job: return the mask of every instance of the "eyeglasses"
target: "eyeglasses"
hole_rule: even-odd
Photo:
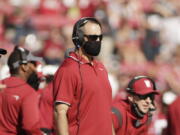
[[[88,38],[88,41],[97,41],[99,38],[99,41],[101,41],[103,37],[102,33],[101,35],[85,35],[83,36]]]
[[[146,100],[148,97],[153,101],[155,98],[154,94],[150,94],[142,95],[136,94],[137,97],[141,100]]]

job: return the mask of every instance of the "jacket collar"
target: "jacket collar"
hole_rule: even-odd
[[[69,56],[67,57],[70,58],[80,63],[81,64],[85,64],[96,65],[97,63],[97,62],[93,57],[92,63],[87,60],[78,54],[74,52],[70,52]]]

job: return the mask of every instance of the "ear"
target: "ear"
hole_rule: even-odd
[[[128,99],[130,102],[134,102],[134,97],[132,95],[128,95]]]
[[[20,66],[20,70],[24,71],[22,72],[27,72],[29,70],[29,66],[27,64],[23,64]]]

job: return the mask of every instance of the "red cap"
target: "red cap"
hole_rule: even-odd
[[[130,93],[130,91],[140,95],[152,94],[150,93],[155,94],[159,94],[159,92],[155,89],[154,85],[156,85],[152,83],[152,81],[147,78],[142,78],[137,80],[132,84],[132,88],[131,89],[129,88],[126,89],[129,90]]]

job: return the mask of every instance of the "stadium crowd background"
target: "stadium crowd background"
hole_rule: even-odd
[[[98,57],[105,65],[108,71],[113,90],[113,96],[114,100],[125,97],[123,90],[131,77],[137,75],[146,75],[152,77],[156,81],[158,89],[161,91],[161,95],[157,100],[157,110],[154,115],[152,126],[150,130],[150,135],[161,135],[163,130],[167,126],[166,115],[167,107],[180,92],[180,87],[179,83],[180,79],[180,2],[177,0],[0,0],[0,48],[4,48],[8,51],[7,55],[2,57],[0,61],[0,79],[3,79],[9,75],[8,69],[6,64],[8,56],[16,45],[17,45],[27,48],[35,54],[44,58],[44,63],[41,63],[41,67],[40,71],[44,74],[53,74],[64,59],[65,49],[74,47],[71,40],[72,28],[75,21],[81,17],[89,16],[93,16],[100,20],[103,25],[103,31],[104,35],[102,49],[100,56]]]

